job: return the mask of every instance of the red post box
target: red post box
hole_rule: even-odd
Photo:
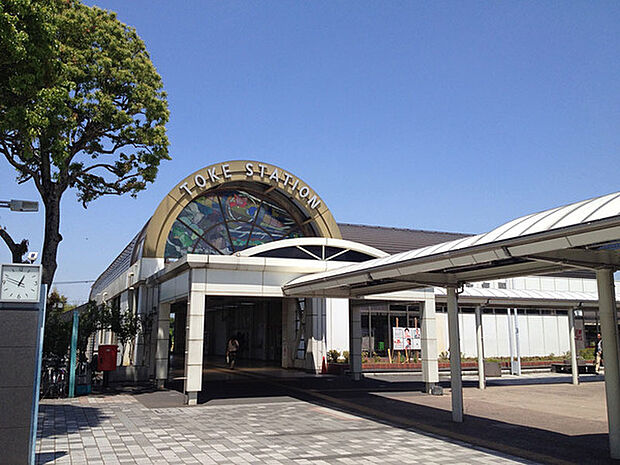
[[[98,371],[113,371],[116,369],[117,359],[118,345],[99,345],[98,349],[97,368]]]

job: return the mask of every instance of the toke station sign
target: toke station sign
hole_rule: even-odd
[[[216,186],[225,182],[238,180],[257,181],[273,185],[292,194],[298,201],[306,204],[307,208],[315,210],[320,207],[322,202],[315,192],[298,178],[279,168],[266,163],[249,161],[236,161],[212,165],[194,174],[191,181],[186,180],[178,186],[179,192],[194,197],[202,191]]]

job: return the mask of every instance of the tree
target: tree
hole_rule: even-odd
[[[1,0],[0,5],[0,135],[0,152],[18,172],[17,183],[33,181],[41,196],[45,209],[45,232],[41,258],[44,284],[51,284],[57,267],[57,251],[62,238],[60,234],[60,204],[62,195],[72,187],[85,208],[89,202],[103,195],[128,193],[134,196],[156,178],[160,161],[169,158],[165,126],[169,116],[166,97],[160,77],[150,59],[143,42],[134,30],[118,21],[114,13],[95,7],[88,7],[75,0]]]

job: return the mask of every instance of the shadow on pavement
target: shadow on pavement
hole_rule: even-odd
[[[101,422],[108,417],[102,415],[100,409],[92,407],[87,407],[63,404],[40,404],[39,411],[39,428],[37,436],[38,440],[56,435],[64,435],[78,432],[83,429],[87,429],[99,426]]]
[[[608,434],[572,435],[466,414],[464,422],[460,424],[452,422],[451,411],[386,397],[379,394],[405,392],[415,395],[428,396],[422,392],[425,384],[414,381],[388,381],[368,378],[355,382],[346,377],[336,377],[328,376],[272,377],[241,368],[233,371],[218,367],[210,367],[208,375],[204,377],[203,390],[198,397],[200,404],[270,402],[297,399],[373,420],[388,425],[443,436],[464,445],[488,449],[542,463],[575,463],[618,464],[620,461],[609,459]],[[170,388],[182,389],[182,384],[171,383]],[[448,387],[450,383],[442,382],[443,387]],[[465,383],[474,386],[478,383]]]
[[[501,386],[506,385],[519,386],[541,384],[566,384],[570,382],[571,378],[565,375],[563,376],[549,376],[542,378],[497,378],[487,379],[486,382],[487,386]],[[604,381],[604,375],[593,375],[580,375],[579,380],[580,383],[586,383]],[[465,386],[478,387],[478,381],[466,380],[468,381],[463,381],[463,385]]]
[[[35,464],[40,465],[48,463],[53,462],[57,459],[63,457],[68,453],[65,451],[60,451],[56,452],[51,452],[37,453],[35,459]]]
[[[553,463],[559,461],[578,464],[595,463],[619,463],[609,458],[608,439],[607,434],[572,436],[538,428],[524,426],[466,414],[462,424],[452,422],[451,412],[441,409],[379,396],[365,390],[354,392],[341,393],[332,393],[317,400],[308,397],[302,400],[316,403],[351,414],[360,414],[373,420],[403,428],[426,431],[477,446],[491,449],[536,461]]]

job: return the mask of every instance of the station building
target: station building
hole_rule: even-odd
[[[212,164],[188,176],[170,191],[135,237],[93,284],[90,298],[100,303],[106,302],[140,315],[144,330],[122,360],[124,376],[135,379],[155,378],[161,385],[169,376],[171,359],[182,367],[185,391],[191,404],[201,389],[204,361],[224,354],[227,338],[237,334],[241,342],[240,358],[272,363],[278,366],[319,372],[329,350],[347,351],[359,331],[362,350],[382,356],[393,346],[392,328],[396,326],[421,328],[421,361],[425,381],[437,382],[437,359],[441,353],[449,351],[445,288],[439,287],[357,296],[353,288],[349,297],[288,297],[282,287],[296,278],[406,251],[465,238],[466,234],[337,223],[323,198],[296,174],[264,162],[239,160]],[[593,344],[598,329],[596,280],[593,273],[568,269],[552,275],[513,278],[468,284],[459,291],[461,351],[465,356],[476,356],[475,309],[481,312],[486,356],[530,356],[566,353],[570,349],[567,311],[577,309],[575,326],[578,349]],[[96,343],[115,343],[111,334],[99,334]]]

